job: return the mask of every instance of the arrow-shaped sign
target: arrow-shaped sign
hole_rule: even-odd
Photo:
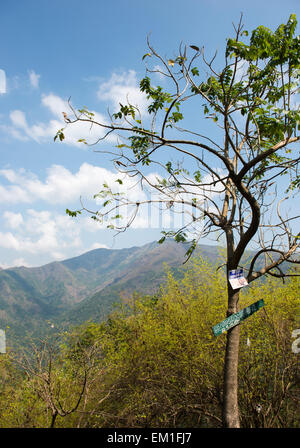
[[[217,336],[225,332],[231,328],[237,325],[265,305],[263,299],[262,299],[245,308],[236,313],[231,315],[223,321],[219,323],[212,328],[214,335]]]

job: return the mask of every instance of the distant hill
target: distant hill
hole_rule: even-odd
[[[180,275],[180,271],[185,257],[187,246],[183,244],[178,244],[171,240],[161,245],[156,243],[152,243],[138,248],[132,248],[131,253],[124,254],[119,251],[121,255],[128,255],[123,258],[118,256],[118,262],[117,273],[114,269],[110,271],[111,279],[110,283],[102,282],[102,288],[62,314],[61,320],[65,322],[80,323],[90,319],[99,320],[109,312],[114,304],[120,301],[120,299],[125,300],[135,292],[143,294],[155,294],[158,290],[160,285],[164,280],[166,273],[164,268],[164,264],[170,268],[175,275]],[[201,245],[195,253],[199,253],[213,263],[217,261],[219,249],[215,246]],[[114,258],[117,254],[115,253],[110,255]],[[105,270],[101,275],[105,275]]]
[[[79,256],[59,262],[55,262],[39,267],[33,268],[19,267],[0,270],[0,328],[10,327],[7,331],[8,345],[10,340],[22,340],[25,335],[43,333],[49,326],[48,321],[61,324],[62,322],[77,323],[93,318],[98,320],[105,317],[111,309],[114,302],[118,302],[120,298],[131,294],[135,291],[145,294],[155,293],[164,277],[163,263],[174,269],[179,269],[183,262],[187,247],[170,240],[161,245],[155,242],[143,246],[117,250],[103,249],[96,249]],[[202,245],[197,249],[214,263],[218,255],[218,247]]]
[[[127,298],[135,292],[145,295],[156,293],[165,276],[164,263],[168,266],[176,276],[180,274],[188,245],[167,240],[162,245],[155,242],[139,247],[134,247],[118,250],[102,249],[96,249],[79,256],[59,262],[54,262],[40,267],[32,268],[20,267],[0,270],[0,328],[7,329],[7,340],[8,346],[13,346],[17,342],[21,344],[30,336],[42,335],[49,331],[53,324],[54,328],[81,323],[87,320],[100,321],[105,319],[115,304]],[[199,253],[214,264],[220,256],[220,250],[217,246],[199,245],[194,255]]]

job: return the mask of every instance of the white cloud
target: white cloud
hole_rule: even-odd
[[[54,118],[46,122],[39,122],[32,125],[28,124],[25,113],[20,110],[14,110],[10,112],[10,116],[11,125],[1,125],[1,128],[15,138],[22,141],[33,140],[39,143],[44,142],[53,142],[53,139],[59,129],[65,128],[64,132],[65,136],[63,143],[75,146],[86,147],[77,141],[84,137],[88,143],[93,143],[104,136],[106,131],[103,127],[96,125],[91,126],[89,123],[79,122],[66,127],[66,123],[63,119],[63,112],[68,114],[70,110],[68,103],[58,96],[51,93],[48,95],[42,94],[41,104],[48,109]],[[104,124],[108,124],[104,116],[94,111],[90,111],[93,112],[95,121]],[[114,136],[108,136],[107,141],[113,143],[117,141]]]
[[[87,163],[83,163],[77,172],[73,173],[66,168],[60,165],[53,165],[48,169],[47,176],[44,182],[32,173],[24,170],[18,170],[6,169],[0,170],[0,176],[3,176],[11,185],[0,185],[0,201],[3,203],[26,203],[41,200],[53,204],[60,204],[69,203],[73,201],[79,201],[80,196],[92,198],[94,194],[103,189],[103,183],[109,184],[112,188],[114,192],[121,190],[125,192],[127,197],[132,201],[141,200],[146,197],[142,190],[136,186],[136,180],[127,177],[123,179],[123,185],[121,186],[115,181],[121,177],[119,173],[110,171],[104,168],[91,165]]]
[[[155,72],[155,74],[160,81],[164,80],[166,79],[166,75],[164,73],[164,69],[163,67],[159,65],[155,65],[153,68],[153,69]]]
[[[5,94],[6,92],[6,75],[4,70],[0,69],[0,94]]]
[[[27,203],[32,201],[32,199],[30,196],[21,186],[13,185],[6,186],[0,185],[0,202],[3,203]]]
[[[25,113],[20,110],[12,110],[9,115],[11,121],[11,125],[1,125],[1,128],[15,138],[22,141],[27,141],[31,139],[37,142],[48,140],[48,141],[53,140],[56,133],[63,125],[63,121],[51,120],[46,123],[38,123],[31,126],[28,124]]]
[[[42,142],[52,142],[54,137],[59,129],[62,127],[62,122],[61,122],[57,120],[50,120],[49,122],[45,123],[38,123],[29,127],[27,133],[28,137],[29,137],[39,143]]]
[[[14,267],[32,267],[32,265],[26,260],[22,257],[17,257],[19,258],[13,259],[13,261],[11,263],[1,262],[0,266],[2,269],[6,269]]]
[[[30,208],[24,211],[3,211],[3,221],[5,226],[0,233],[0,247],[3,253],[7,251],[14,261],[19,260],[20,265],[25,265],[24,260],[28,260],[31,264],[35,264],[34,260],[42,260],[46,262],[68,258],[84,251],[106,246],[107,240],[102,243],[99,239],[98,231],[106,229],[107,225],[112,222],[119,226],[125,226],[136,209],[136,202],[141,202],[151,198],[159,201],[159,196],[155,196],[137,184],[136,179],[122,176],[123,185],[115,181],[120,177],[120,173],[110,171],[103,168],[85,163],[74,173],[60,165],[54,165],[50,167],[44,180],[40,179],[31,172],[25,170],[1,169],[0,175],[6,179],[6,185],[0,185],[0,202],[6,203],[10,206],[14,203],[32,203],[40,201],[44,204],[44,210],[37,210]],[[97,223],[87,214],[80,215],[78,219],[73,219],[65,214],[49,209],[50,205],[60,204],[73,210],[72,203],[76,204],[74,208],[80,208],[79,196],[83,196],[83,201],[88,205],[88,198],[92,199],[93,195],[103,189],[103,183],[107,183],[111,187],[113,192],[121,191],[125,193],[123,197],[134,203],[130,206],[119,207],[115,214],[120,214],[123,218]],[[182,227],[188,217],[186,208],[173,206],[170,210],[158,203],[151,207],[147,204],[140,205],[138,214],[132,223],[131,228],[135,229],[158,228],[162,226],[166,228],[177,228]],[[96,210],[101,209],[104,199],[98,199],[90,208]],[[152,172],[148,177],[155,183],[158,174]],[[0,266],[6,266],[7,258],[4,264],[0,262]],[[212,180],[207,176],[207,182]],[[172,213],[177,210],[177,215]],[[38,261],[37,265],[43,264]]]
[[[108,81],[102,82],[99,86],[97,94],[98,98],[102,101],[107,101],[111,103],[115,112],[120,109],[119,103],[125,104],[129,103],[139,108],[142,113],[146,111],[147,105],[147,99],[145,94],[139,90],[139,85],[135,70],[129,70],[128,72],[124,72],[119,74],[113,73],[111,77]]]
[[[108,249],[108,246],[104,244],[96,242],[92,244],[87,250],[88,251],[101,248]]]
[[[5,268],[16,266],[35,266],[56,260],[66,259],[84,252],[98,248],[108,248],[108,246],[100,241],[98,236],[93,232],[90,238],[88,236],[90,229],[87,225],[87,218],[78,219],[74,220],[65,214],[61,214],[54,211],[29,209],[21,214],[12,213],[7,211],[3,213],[7,223],[17,219],[21,222],[22,220],[22,225],[17,225],[9,231],[4,231],[0,232],[0,249],[2,253],[2,260],[0,260],[0,267]],[[8,257],[3,257],[6,249]],[[8,259],[13,260],[8,263]],[[95,223],[90,219],[91,223]],[[93,230],[97,229],[97,225]]]
[[[84,205],[93,210],[101,209],[104,199],[100,197],[93,201],[93,195],[104,189],[102,184],[107,183],[114,193],[123,192],[123,197],[133,204],[129,205],[120,205],[119,210],[116,210],[116,215],[119,214],[124,218],[116,221],[117,226],[126,225],[136,210],[136,202],[141,202],[151,199],[156,201],[156,205],[150,207],[148,204],[141,205],[137,216],[132,224],[131,228],[159,228],[159,222],[168,227],[173,223],[177,227],[174,223],[181,222],[183,218],[190,220],[193,210],[192,205],[182,205],[182,200],[187,201],[191,204],[194,197],[198,198],[198,204],[203,204],[203,194],[209,198],[217,197],[222,187],[219,181],[212,189],[210,186],[199,189],[199,187],[190,188],[189,192],[177,194],[169,198],[181,202],[173,205],[172,210],[167,210],[164,204],[163,211],[159,211],[160,205],[160,194],[156,191],[146,187],[142,189],[135,179],[103,168],[84,163],[80,167],[77,172],[73,173],[61,165],[53,165],[48,170],[46,178],[44,182],[32,173],[21,170],[17,171],[10,169],[0,170],[0,174],[12,185],[0,186],[0,202],[5,203],[33,203],[39,201],[49,204],[63,204],[70,208],[81,208],[80,196]],[[108,220],[100,224],[91,219],[89,215],[82,215],[80,222],[83,228],[92,233],[105,228],[110,221]],[[19,222],[21,223],[21,218],[6,212],[6,221],[12,223],[11,228]],[[151,173],[147,176],[154,186],[157,182],[158,174]],[[214,179],[210,176],[206,176],[202,182],[210,184]],[[62,228],[70,222],[69,217],[64,216]],[[48,243],[53,231],[52,226],[48,230]],[[115,181],[122,176],[122,185]],[[50,220],[49,216],[45,214],[45,221]],[[62,218],[58,219],[56,226],[61,223]],[[36,227],[39,223],[31,223]],[[40,222],[43,215],[39,215]],[[206,206],[210,205],[209,200]]]
[[[8,134],[15,139],[19,140],[20,141],[28,141],[29,139],[29,137],[23,132],[22,132],[18,129],[13,127],[13,126],[1,124],[0,127],[0,128],[4,133]]]
[[[47,95],[43,94],[42,97],[42,105],[48,108],[52,114],[61,119],[62,117],[62,112],[67,112],[68,108],[69,110],[68,102],[63,100],[63,99],[58,96],[53,94],[54,93],[51,93]]]
[[[27,130],[28,126],[24,112],[23,112],[19,110],[15,110],[10,113],[10,118],[13,125],[24,130]]]
[[[15,229],[19,227],[23,222],[23,217],[21,213],[16,213],[8,211],[6,211],[3,216],[6,221],[8,227]]]
[[[28,209],[25,216],[8,212],[3,213],[5,218],[15,223],[14,232],[0,232],[0,247],[17,251],[17,252],[33,254],[48,254],[57,260],[60,253],[63,258],[64,249],[72,248],[81,246],[80,231],[80,227],[75,224],[67,215],[61,215],[48,211],[39,211]],[[22,226],[19,225],[22,221]]]
[[[6,233],[0,232],[0,247],[18,250],[19,246],[19,243],[17,238],[10,232],[4,232]]]
[[[27,117],[25,112],[17,109],[10,112],[10,124],[5,124],[1,125],[1,129],[8,133],[13,137],[19,140],[24,141],[33,140],[39,143],[46,142],[53,142],[53,139],[59,129],[65,128],[64,132],[65,136],[63,143],[84,148],[86,146],[77,141],[83,138],[89,143],[94,143],[105,136],[107,131],[104,127],[95,124],[91,127],[90,123],[78,122],[67,127],[63,117],[63,111],[72,117],[72,114],[68,102],[57,95],[53,93],[41,95],[41,105],[47,109],[51,114],[52,118],[45,122],[37,122],[33,124],[28,123]],[[145,94],[140,91],[137,76],[135,70],[130,70],[127,72],[117,73],[113,73],[109,80],[100,83],[97,93],[98,98],[102,101],[112,104],[115,113],[119,108],[119,103],[125,104],[129,103],[139,108],[141,114],[146,113],[147,109],[148,101]],[[91,110],[94,114],[94,121],[108,126],[109,122],[104,115],[95,111]],[[37,90],[39,83],[39,75],[32,70],[29,74],[29,78],[32,86]],[[105,140],[110,143],[116,143],[116,137],[111,133]],[[1,69],[0,71],[0,94],[1,92]],[[2,77],[4,80],[5,73],[2,71]]]
[[[31,70],[29,73],[29,78],[31,86],[35,89],[37,89],[39,86],[39,81],[40,75],[34,72],[34,70]]]

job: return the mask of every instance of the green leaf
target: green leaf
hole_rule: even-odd
[[[202,178],[200,171],[198,170],[199,171],[195,171],[194,174],[195,181],[199,183],[201,182]]]
[[[80,210],[74,211],[72,211],[68,209],[66,209],[66,214],[67,214],[72,217],[76,217],[78,215],[76,214],[81,214],[81,211]]]
[[[61,140],[59,141],[63,141],[65,138],[63,131],[63,129],[60,129],[56,134],[54,138],[54,141],[56,141],[57,137]]]
[[[164,235],[158,242],[158,244],[162,244],[165,240],[166,238]]]
[[[151,57],[151,53],[147,53],[143,55],[142,60],[143,60],[147,57]]]
[[[167,162],[165,166],[166,166],[167,171],[171,174],[172,172],[172,164],[169,160],[169,162]]]
[[[196,248],[197,244],[195,239],[193,239],[192,242],[191,246],[189,248],[185,254],[185,256],[189,258],[192,254]]]
[[[183,119],[183,115],[179,112],[173,112],[173,113],[170,118],[170,121],[175,123]]]
[[[175,236],[174,238],[177,243],[184,242],[186,241],[186,234],[183,232],[178,232]]]

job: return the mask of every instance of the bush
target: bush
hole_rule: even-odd
[[[223,273],[199,256],[185,268],[183,277],[177,281],[167,270],[165,283],[155,297],[133,296],[130,302],[119,307],[106,322],[99,324],[88,322],[60,337],[58,352],[52,351],[51,369],[52,373],[49,378],[49,360],[43,351],[46,361],[35,374],[33,369],[23,369],[26,375],[12,374],[10,365],[8,379],[2,387],[0,398],[3,404],[0,419],[2,427],[45,427],[53,423],[53,407],[45,394],[41,393],[44,377],[50,381],[54,404],[72,412],[59,413],[54,419],[55,427],[222,427],[221,411],[222,401],[223,366],[226,335],[215,337],[211,328],[226,317],[226,279]],[[299,278],[291,277],[283,286],[272,278],[263,283],[252,284],[242,290],[240,308],[247,306],[263,297],[266,306],[245,320],[241,325],[239,376],[239,398],[242,427],[298,427],[297,406],[299,386],[298,355],[292,352],[291,332],[299,326],[296,319],[299,308]]]

